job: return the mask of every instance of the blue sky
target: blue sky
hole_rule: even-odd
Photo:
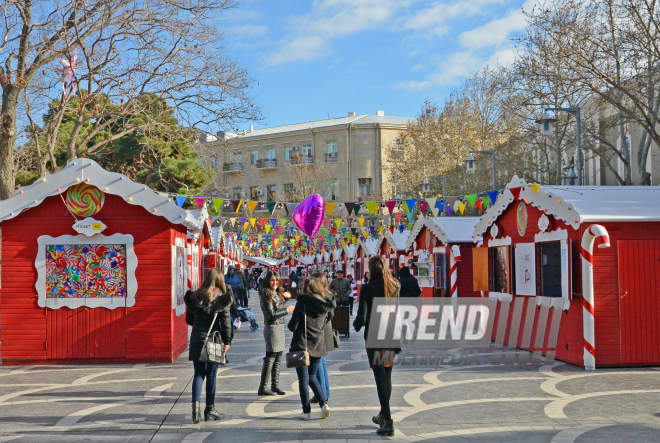
[[[473,71],[487,65],[506,64],[514,58],[514,45],[510,38],[525,27],[525,19],[521,9],[530,10],[536,0],[450,0],[446,1],[424,0],[242,0],[238,8],[225,16],[226,21],[220,24],[226,31],[226,47],[232,57],[248,70],[257,82],[255,92],[265,117],[265,121],[253,123],[257,128],[275,126],[347,115],[350,110],[360,114],[374,114],[380,109],[390,116],[414,117],[426,99],[440,102]],[[250,123],[245,123],[240,129],[246,129]]]

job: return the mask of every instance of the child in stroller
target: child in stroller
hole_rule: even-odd
[[[248,307],[238,307],[239,318],[241,322],[245,321],[250,323],[250,330],[255,331],[258,327],[255,315],[252,310]],[[232,317],[232,322],[233,324],[237,317]],[[238,329],[234,324],[233,327],[234,329]]]

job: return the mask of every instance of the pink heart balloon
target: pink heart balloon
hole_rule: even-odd
[[[322,224],[325,212],[325,206],[323,198],[318,194],[312,194],[295,207],[292,218],[296,226],[302,231],[310,237],[313,237]]]

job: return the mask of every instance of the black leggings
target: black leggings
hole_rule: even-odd
[[[390,400],[392,389],[392,367],[378,366],[373,366],[372,370],[374,374],[380,406],[381,408],[380,413],[383,418],[387,420],[391,420]]]
[[[354,298],[350,297],[349,297],[348,301],[350,314],[352,315],[353,314]]]

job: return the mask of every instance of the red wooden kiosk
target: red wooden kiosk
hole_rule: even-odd
[[[188,328],[185,322],[183,296],[187,287],[187,231],[201,232],[202,224],[168,198],[160,195],[120,174],[106,171],[89,159],[77,159],[55,174],[49,175],[18,191],[10,198],[0,202],[0,228],[2,232],[2,288],[0,311],[2,318],[2,365],[77,363],[170,362],[186,349]]]
[[[556,358],[587,368],[629,365],[655,365],[660,363],[660,335],[658,331],[660,276],[660,208],[653,203],[660,197],[660,187],[602,187],[530,185],[515,176],[504,192],[482,216],[473,233],[474,240],[483,235],[483,245],[474,250],[474,289],[501,300],[527,298],[533,303],[524,303],[524,310],[514,318],[514,309],[510,310],[506,327],[505,344],[511,340],[512,323],[521,331],[528,315],[534,322],[533,336],[523,344],[520,333],[515,342],[517,347],[541,351],[556,347]],[[536,337],[538,319],[543,316],[543,324],[552,324],[552,317],[563,310],[557,345],[548,342],[548,334]],[[494,335],[500,321],[497,317]],[[529,296],[536,296],[536,305]]]
[[[438,217],[419,219],[415,224],[405,246],[412,249],[414,273],[422,290],[422,297],[428,297],[461,296],[465,297],[480,296],[472,290],[472,249],[474,245],[472,235],[475,226],[479,221],[479,217]]]
[[[386,230],[377,238],[376,247],[377,253],[385,258],[388,262],[390,268],[394,276],[398,278],[398,270],[407,263],[407,258],[410,247],[406,244],[411,232],[407,230],[401,232],[397,230]]]

